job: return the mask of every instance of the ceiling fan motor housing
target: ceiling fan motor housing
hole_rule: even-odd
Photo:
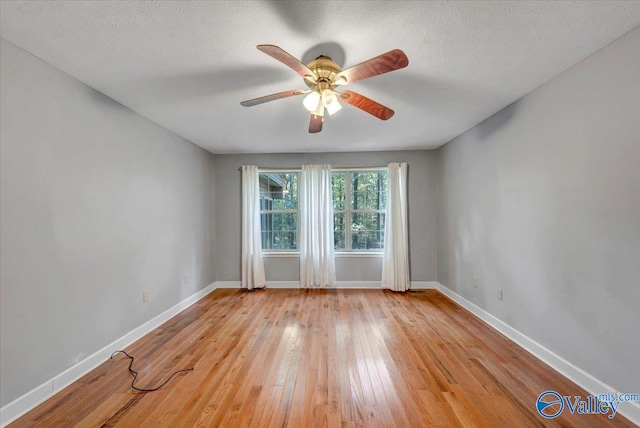
[[[307,64],[307,66],[317,77],[317,83],[318,89],[325,89],[334,86],[334,77],[342,71],[340,66],[329,57],[321,55],[319,57]],[[311,88],[314,89],[315,85],[311,82],[305,79],[306,84]]]

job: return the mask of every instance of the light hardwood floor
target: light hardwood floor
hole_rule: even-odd
[[[604,415],[571,415],[566,411],[554,420],[545,420],[536,412],[535,403],[539,393],[551,389],[567,395],[588,395],[587,393],[435,290],[402,294],[379,290],[261,290],[254,293],[220,288],[126,349],[136,358],[133,368],[140,372],[137,386],[150,387],[159,384],[175,370],[192,367],[195,371],[179,374],[161,390],[145,394],[130,391],[129,360],[120,355],[109,360],[12,424],[11,426],[64,426],[189,427],[193,426],[320,427],[380,426],[384,427],[475,426],[498,427],[555,426],[634,426],[620,415],[609,421]]]

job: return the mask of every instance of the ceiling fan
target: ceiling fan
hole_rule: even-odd
[[[243,106],[248,107],[288,97],[307,94],[303,101],[304,107],[311,112],[309,132],[316,133],[322,130],[325,109],[330,116],[342,108],[339,100],[358,108],[382,120],[386,120],[394,116],[394,111],[364,96],[349,90],[337,91],[339,86],[354,82],[403,68],[408,65],[408,58],[402,50],[395,49],[344,70],[328,56],[321,55],[306,65],[276,45],[258,45],[257,49],[269,55],[288,66],[302,76],[309,89],[305,90],[290,90],[240,102]]]

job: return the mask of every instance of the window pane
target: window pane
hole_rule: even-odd
[[[332,172],[332,190],[334,213],[334,247],[337,251],[382,250],[384,243],[384,211],[386,207],[387,185],[387,171],[350,170]],[[297,250],[297,235],[296,230],[298,173],[292,172],[263,171],[259,175],[263,249],[280,251]]]
[[[334,250],[346,250],[346,233],[345,212],[340,212],[338,213],[334,213]]]
[[[345,210],[346,190],[346,173],[342,172],[332,172],[333,205],[335,211]]]
[[[382,249],[384,246],[384,223],[385,215],[382,213],[352,213],[352,223],[351,227],[352,245],[352,250],[365,250]]]
[[[293,250],[297,249],[296,225],[297,217],[297,213],[265,213],[261,214],[262,238],[262,249],[289,250]]]
[[[260,199],[260,209],[261,211],[266,210],[272,210],[272,205],[273,203],[272,199],[269,198],[261,194]]]
[[[272,201],[271,208],[264,208],[262,209],[285,210],[293,210],[297,209],[297,173],[263,173],[259,173],[260,191],[261,198]]]
[[[387,176],[386,171],[372,172],[361,172],[353,171],[351,175],[351,208],[355,210],[384,210],[386,206],[386,182]]]

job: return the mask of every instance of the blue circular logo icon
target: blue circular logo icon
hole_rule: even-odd
[[[564,406],[562,398],[557,392],[549,390],[544,392],[540,394],[536,402],[536,407],[539,414],[544,417],[548,419],[552,419],[558,416],[562,413]]]

